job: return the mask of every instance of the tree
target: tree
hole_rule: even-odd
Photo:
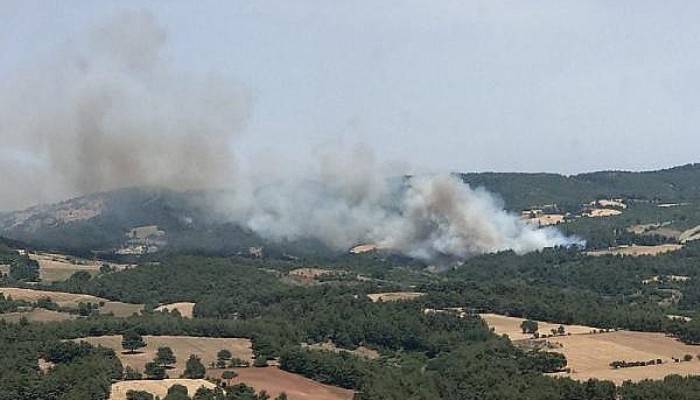
[[[126,399],[129,400],[152,400],[155,398],[154,397],[151,393],[144,391],[129,390],[126,394]]]
[[[179,384],[174,384],[167,390],[167,394],[163,400],[189,400],[188,391],[187,387]]]
[[[538,323],[539,322],[528,319],[524,321],[523,321],[520,326],[523,333],[526,334],[533,334],[537,332],[539,327],[538,328]]]
[[[288,400],[288,398],[285,392],[281,392],[275,399],[276,400]]]
[[[256,367],[267,367],[268,365],[267,359],[264,357],[256,357],[253,363],[253,366]]]
[[[227,370],[229,371],[224,371],[221,376],[222,378],[223,379],[227,381],[227,385],[230,385],[230,381],[234,378],[238,376],[238,374],[234,371],[233,371]]]
[[[232,359],[232,354],[229,350],[225,349],[221,349],[217,354],[217,358],[216,367],[219,368],[225,368],[228,363],[228,361]]]
[[[149,362],[145,364],[144,372],[147,379],[158,380],[166,378],[166,371],[162,366],[155,362]]]
[[[171,348],[166,346],[162,347],[158,347],[156,355],[154,361],[165,368],[169,368],[172,364],[176,363],[176,358]]]
[[[557,329],[557,333],[560,335],[564,335],[565,333],[565,327],[562,325],[560,325]]]
[[[127,380],[139,380],[143,378],[141,373],[129,366],[126,366],[124,372],[124,379]]]
[[[129,331],[122,335],[122,347],[126,350],[131,354],[135,353],[135,350],[141,348],[145,347],[146,345],[142,338],[139,334],[134,331]]]
[[[184,374],[183,374],[185,378],[194,379],[199,379],[204,378],[206,370],[199,357],[195,355],[190,355],[186,363]]]

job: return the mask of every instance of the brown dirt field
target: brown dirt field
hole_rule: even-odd
[[[105,302],[104,306],[100,308],[100,313],[107,313],[111,312],[118,317],[124,317],[132,315],[135,312],[140,312],[144,306],[140,304],[132,304],[112,301],[94,296],[82,294],[78,294],[30,289],[18,288],[0,288],[0,292],[6,296],[10,295],[13,299],[33,302],[39,299],[47,297],[62,307],[71,308],[76,308],[80,302],[89,302],[96,303]]]
[[[29,322],[51,322],[62,321],[76,318],[77,316],[67,313],[38,308],[28,311],[22,311],[0,314],[0,319],[14,323],[19,322],[23,315]]]
[[[512,341],[532,338],[531,334],[523,334],[520,325],[525,319],[516,317],[510,317],[496,314],[486,313],[479,316],[487,323],[490,328],[494,329],[495,333],[499,335],[506,334]],[[573,335],[590,334],[592,330],[597,329],[589,326],[560,324],[538,321],[539,334],[549,334],[551,329],[555,329],[562,325],[565,327],[567,333],[571,333]],[[556,338],[551,339],[556,341]]]
[[[163,380],[139,380],[121,381],[113,383],[111,387],[111,391],[110,400],[126,400],[126,395],[129,390],[139,390],[146,391],[161,398],[165,397],[169,388],[175,384],[179,384],[188,387],[188,396],[192,396],[200,387],[215,388],[214,384],[203,379],[167,379]]]
[[[388,292],[386,293],[376,293],[367,295],[371,300],[373,302],[383,301],[384,302],[393,301],[408,300],[412,300],[425,295],[425,293],[419,292]]]
[[[290,400],[352,400],[354,392],[350,390],[319,383],[299,375],[280,370],[276,367],[256,368],[252,367],[235,369],[238,374],[236,378],[231,381],[231,384],[243,383],[254,388],[258,391],[264,390],[273,398],[284,392]]]
[[[323,343],[307,344],[303,344],[301,346],[309,349],[316,350],[339,352],[347,352],[370,360],[379,358],[380,354],[375,350],[362,346],[357,347],[355,350],[350,350],[339,348],[331,341]]]
[[[202,363],[207,367],[216,360],[216,354],[220,349],[229,349],[234,356],[252,363],[252,349],[250,340],[242,338],[221,338],[174,336],[143,336],[147,346],[135,354],[124,354],[121,344],[122,337],[117,335],[110,336],[92,337],[75,339],[75,341],[83,340],[95,345],[100,345],[114,349],[124,366],[128,365],[142,372],[146,363],[153,360],[158,347],[166,346],[171,347],[177,359],[173,369],[166,371],[171,378],[177,378],[183,373],[186,360],[191,353],[197,355],[202,359]]]
[[[604,250],[599,250],[586,252],[587,255],[595,256],[614,255],[637,256],[652,256],[679,250],[684,246],[679,244],[661,244],[663,245],[647,246],[636,245],[626,246],[621,246]]]
[[[193,318],[193,310],[196,303],[188,302],[178,302],[176,303],[165,304],[155,308],[155,311],[162,311],[166,310],[171,311],[177,309],[181,316],[185,318]]]
[[[559,374],[578,380],[585,380],[592,378],[610,380],[618,384],[626,380],[638,381],[644,379],[661,379],[665,376],[672,374],[687,375],[700,375],[700,363],[696,356],[700,351],[700,346],[687,345],[661,333],[618,331],[614,332],[585,335],[576,335],[546,339],[551,343],[562,346],[554,350],[564,354],[568,361],[568,365],[573,371],[568,374]],[[661,358],[664,363],[660,365],[614,369],[608,365],[613,361],[619,360],[630,361],[646,361]],[[693,355],[693,361],[675,363],[671,357],[681,358],[686,354]]]

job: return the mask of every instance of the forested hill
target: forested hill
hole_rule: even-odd
[[[667,202],[681,202],[700,198],[700,163],[695,163],[663,170],[638,172],[620,171],[602,171],[569,176],[547,173],[467,173],[459,175],[464,181],[475,187],[483,187],[499,195],[504,201],[507,208],[513,210],[521,210],[532,206],[556,203],[562,208],[573,208],[582,203],[602,198],[619,197]]]

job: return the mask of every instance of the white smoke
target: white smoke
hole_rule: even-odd
[[[520,254],[548,247],[582,244],[578,239],[564,236],[554,228],[539,229],[520,220],[517,216],[505,211],[498,199],[484,189],[473,189],[453,175],[436,175],[395,178],[385,177],[367,148],[360,147],[351,152],[337,151],[321,157],[318,171],[305,173],[304,177],[287,177],[273,181],[265,181],[264,187],[257,179],[246,188],[241,188],[231,197],[217,202],[229,219],[251,229],[264,237],[278,241],[314,238],[337,250],[346,250],[355,245],[367,243],[419,259],[432,260],[441,258],[461,259],[480,254],[505,250],[513,250]]]

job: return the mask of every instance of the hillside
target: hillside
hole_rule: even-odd
[[[330,254],[328,249],[317,241],[301,240],[290,243],[271,243],[247,229],[227,222],[211,213],[208,200],[211,193],[199,191],[180,192],[161,188],[130,188],[94,194],[49,205],[40,205],[24,210],[0,215],[0,235],[43,248],[85,254],[95,251],[103,253],[121,252],[127,255],[157,251],[195,252],[213,254],[248,254],[251,248],[263,247],[266,254],[301,256]],[[700,164],[691,164],[663,170],[642,172],[604,171],[568,176],[555,174],[505,173],[470,173],[458,175],[466,182],[475,187],[483,187],[502,198],[506,208],[513,212],[547,204],[557,204],[561,210],[575,212],[584,204],[596,199],[618,197],[646,202],[689,202],[700,197]]]

